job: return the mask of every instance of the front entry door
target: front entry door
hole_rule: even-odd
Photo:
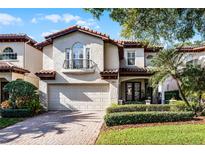
[[[126,89],[125,88],[126,94],[126,101],[139,101],[141,97],[141,83],[139,82],[127,82],[125,87]]]
[[[2,102],[9,99],[9,94],[8,93],[3,91],[4,86],[9,82],[1,82],[1,102]]]

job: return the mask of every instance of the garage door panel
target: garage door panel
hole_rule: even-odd
[[[49,88],[49,110],[102,110],[109,105],[109,85],[50,85]]]

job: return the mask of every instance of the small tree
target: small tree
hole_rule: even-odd
[[[35,99],[37,92],[37,87],[36,87],[32,84],[28,82],[21,80],[14,80],[16,81],[12,81],[5,85],[5,87],[3,89],[4,91],[9,93],[9,98],[12,103],[13,108],[19,108],[25,106],[25,105],[33,100],[34,97]]]
[[[186,96],[192,99],[195,99],[196,102],[198,102],[198,105],[194,107],[195,112],[203,112],[204,108],[204,106],[202,103],[202,97],[205,92],[205,68],[203,68],[201,64],[189,64],[183,69],[183,73],[181,75],[182,83],[182,87],[183,91],[185,91]]]
[[[158,53],[153,59],[152,61],[154,68],[155,66],[154,72],[155,72],[150,81],[152,86],[155,89],[169,77],[171,76],[176,81],[179,91],[181,98],[184,100],[188,107],[190,107],[190,103],[189,103],[185,94],[183,90],[181,85],[182,81],[181,78],[182,68],[184,64],[184,61],[185,57],[183,53],[175,49],[166,49],[168,50],[163,50]]]

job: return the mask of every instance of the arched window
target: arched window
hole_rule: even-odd
[[[13,49],[11,47],[7,47],[2,51],[5,53],[13,53]]]
[[[147,63],[146,61],[147,66],[152,66],[151,60],[153,59],[153,55],[148,55],[146,59],[147,59]]]
[[[90,68],[90,56],[91,58],[90,52],[90,48],[88,48],[81,43],[80,42],[76,42],[78,43],[73,44],[72,48],[66,48],[66,54],[65,56],[66,66],[64,65],[65,68],[75,69]]]
[[[16,60],[17,58],[17,53],[14,53],[12,48],[10,47],[6,47],[3,51],[3,52],[0,56],[0,60]]]
[[[83,44],[79,43],[75,43],[73,46],[72,50],[73,52],[73,59],[83,59],[84,57],[84,48]]]

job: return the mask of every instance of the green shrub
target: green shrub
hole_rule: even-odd
[[[2,109],[1,112],[1,116],[4,118],[19,118],[28,117],[32,116],[32,114],[31,110],[27,109]]]
[[[171,111],[193,111],[193,107],[194,109],[197,105],[197,103],[192,102],[190,103],[191,107],[188,107],[186,103],[184,101],[176,100],[172,100],[170,103],[171,107]]]
[[[170,105],[154,104],[149,105],[141,104],[133,105],[134,104],[130,105],[124,105],[112,106],[107,108],[107,113],[122,112],[133,112],[148,111],[170,111]]]
[[[105,115],[104,119],[107,126],[111,126],[129,124],[136,124],[144,123],[163,122],[169,122],[180,121],[184,121],[193,119],[194,115],[192,112],[123,112],[119,113],[112,113]]]
[[[37,92],[37,87],[36,87],[32,84],[26,81],[20,80],[14,80],[16,81],[12,81],[5,85],[3,89],[4,91],[9,93],[9,100],[11,101],[13,109],[14,108],[24,108],[24,107],[27,103],[32,101],[35,97]]]
[[[42,110],[43,112],[43,108],[41,104],[39,99],[39,95],[36,95],[31,101],[27,103],[25,107],[31,111],[33,115],[34,114],[37,114],[41,112]]]

